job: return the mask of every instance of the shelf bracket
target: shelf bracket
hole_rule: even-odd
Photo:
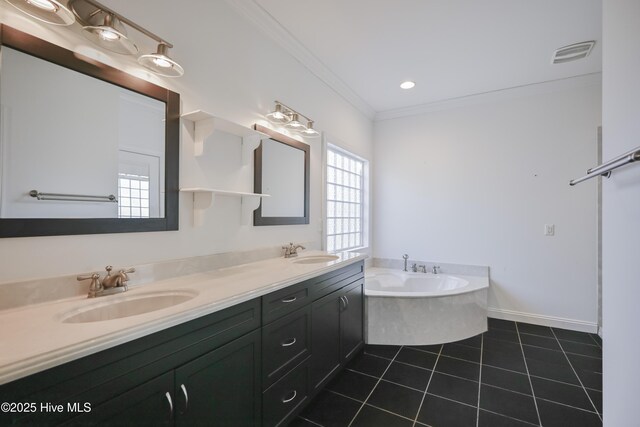
[[[204,143],[206,139],[214,132],[215,128],[215,119],[212,117],[207,119],[199,120],[194,122],[194,156],[198,157],[203,155],[204,151]]]
[[[253,213],[260,205],[262,198],[258,197],[242,196],[241,201],[242,208],[242,213],[241,217],[242,225],[252,225],[253,221]]]
[[[253,158],[253,154],[255,150],[260,144],[262,139],[262,135],[250,135],[242,137],[242,157],[243,165],[250,165]]]
[[[208,208],[212,206],[215,196],[212,192],[193,192],[193,203],[194,227],[198,227],[202,226],[204,222],[205,212]]]

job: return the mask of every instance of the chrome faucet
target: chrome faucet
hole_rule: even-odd
[[[434,274],[438,274],[439,270],[440,270],[440,266],[436,266],[434,265],[431,270],[432,273]]]
[[[89,289],[88,298],[91,298],[103,296],[124,292],[128,290],[127,283],[129,279],[127,273],[131,273],[135,272],[135,268],[122,269],[112,276],[111,272],[113,268],[111,265],[106,267],[107,274],[101,282],[99,273],[94,273],[87,275],[81,275],[77,276],[77,281],[92,280]]]
[[[402,258],[403,258],[404,262],[404,267],[403,271],[405,272],[409,271],[407,269],[407,264],[409,256],[408,254],[404,254]]]
[[[411,269],[413,273],[414,271],[414,273],[419,271],[423,273],[426,273],[426,266],[424,265],[418,265],[415,263],[413,263]]]
[[[281,248],[284,250],[284,258],[290,258],[298,256],[298,252],[297,254],[298,249],[302,249],[302,250],[306,249],[305,247],[299,244],[294,245],[293,243],[289,243],[288,247],[286,245]]]

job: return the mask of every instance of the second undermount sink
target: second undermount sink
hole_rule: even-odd
[[[155,292],[142,294],[110,300],[109,297],[103,297],[106,299],[86,307],[70,311],[62,315],[61,320],[64,323],[86,323],[104,321],[118,319],[151,312],[178,305],[188,301],[197,296],[198,292],[188,290],[180,291]]]
[[[298,264],[309,264],[324,263],[337,260],[339,257],[335,255],[316,255],[314,256],[309,256],[298,258],[292,261],[293,263]]]

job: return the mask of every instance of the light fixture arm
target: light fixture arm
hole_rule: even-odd
[[[283,109],[282,113],[288,115],[296,114],[300,117],[302,117],[308,122],[314,123],[314,120],[303,114],[297,111],[283,103],[277,100],[275,102],[276,106],[280,105]]]
[[[173,48],[173,45],[169,42],[137,24],[109,8],[94,0],[82,0],[83,2],[92,5],[98,9],[90,15],[94,16],[98,13],[103,12],[108,15],[114,16],[121,22],[132,28],[163,45],[165,45],[169,48]],[[71,6],[76,0],[69,0],[69,6]]]

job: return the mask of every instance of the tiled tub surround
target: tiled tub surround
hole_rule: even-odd
[[[339,258],[334,261],[316,264],[296,264],[295,259],[271,258],[260,261],[157,281],[140,286],[132,286],[129,291],[121,294],[91,299],[86,298],[86,294],[55,301],[17,307],[0,311],[0,321],[2,325],[0,353],[0,385],[8,382],[64,363],[206,315],[356,262],[365,258],[365,255],[354,253],[338,253]],[[134,298],[149,293],[178,291],[198,294],[193,299],[171,307],[138,315],[105,321],[85,323],[65,323],[61,321],[65,314],[90,306]],[[317,251],[304,251],[300,257],[323,254]]]
[[[507,426],[588,427],[602,425],[602,342],[598,335],[489,318],[489,330],[485,333],[456,343],[428,346],[367,346],[362,354],[358,357],[312,401],[301,415],[291,426],[359,426],[413,426],[452,427],[464,426],[495,427]]]
[[[399,268],[385,268],[375,267],[367,269],[365,273],[365,316],[366,320],[365,341],[370,344],[421,345],[440,344],[459,340],[477,335],[487,330],[487,293],[489,285],[488,268],[447,265],[446,274],[404,272]],[[467,273],[479,273],[475,275],[452,274],[448,271],[461,271]],[[397,266],[395,262],[385,264]],[[439,287],[433,286],[440,280]],[[447,286],[457,284],[462,286]]]

